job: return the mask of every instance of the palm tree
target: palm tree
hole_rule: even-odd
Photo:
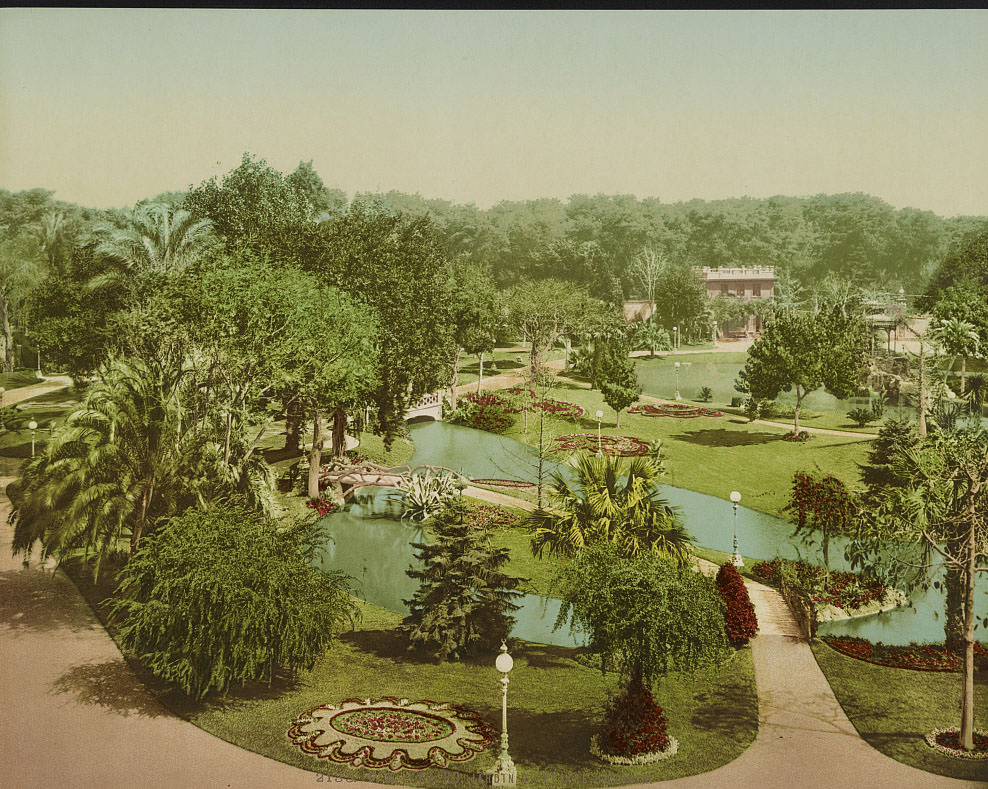
[[[271,483],[244,441],[243,450],[226,463],[213,418],[201,421],[206,427],[199,430],[184,405],[193,398],[187,364],[110,359],[76,411],[40,453],[25,465],[20,479],[7,489],[12,503],[13,551],[28,554],[37,540],[41,542],[43,556],[56,556],[60,561],[79,551],[96,556],[95,574],[108,555],[122,552],[129,541],[129,554],[133,555],[160,518],[175,515],[189,506],[200,506],[232,495],[261,510],[267,500],[262,490]]]
[[[966,379],[966,361],[969,356],[976,356],[980,351],[980,338],[975,326],[967,321],[955,318],[947,318],[934,325],[931,331],[935,342],[941,346],[945,353],[962,356],[960,395],[964,396]]]
[[[122,286],[133,296],[139,293],[146,279],[179,273],[201,256],[208,243],[212,226],[208,219],[195,221],[186,210],[174,210],[164,204],[152,204],[139,207],[127,217],[127,224],[122,228],[105,222],[97,225],[94,231],[99,240],[96,251],[115,261],[120,268],[116,271],[100,275],[89,282],[89,289],[97,289],[108,286]]]
[[[532,531],[532,552],[539,557],[545,552],[571,557],[587,545],[604,542],[616,545],[623,556],[632,557],[651,552],[670,558],[680,565],[687,564],[691,556],[692,540],[682,525],[677,512],[657,491],[656,481],[662,472],[661,464],[653,458],[643,457],[633,458],[625,470],[622,459],[582,452],[571,465],[575,468],[576,480],[573,486],[557,472],[548,491],[550,509],[537,509],[524,519],[523,524]]]
[[[970,377],[967,382],[967,398],[973,415],[981,417],[986,399],[988,399],[988,378],[981,374],[975,374]]]

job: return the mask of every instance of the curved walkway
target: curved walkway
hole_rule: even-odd
[[[0,748],[4,758],[0,772],[5,788],[24,789],[47,786],[113,789],[137,786],[165,789],[228,787],[309,787],[318,781],[315,774],[248,752],[212,736],[172,714],[140,683],[72,583],[61,573],[23,565],[11,556],[11,527],[0,526],[0,697]],[[836,787],[959,787],[979,784],[942,778],[902,765],[877,752],[860,739],[840,707],[780,595],[766,586],[749,583],[761,630],[752,643],[759,702],[759,732],[753,745],[736,760],[709,773],[659,784],[662,788],[723,787],[832,789]],[[468,494],[510,504],[511,497],[468,488]],[[0,516],[5,522],[10,503],[3,500]],[[349,786],[371,787],[377,785],[350,781]]]

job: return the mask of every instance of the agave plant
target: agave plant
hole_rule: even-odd
[[[397,488],[399,492],[398,499],[403,506],[402,519],[407,518],[419,522],[424,521],[441,511],[457,492],[457,480],[454,474],[446,472],[435,472],[427,469],[423,474],[412,474],[398,481]]]

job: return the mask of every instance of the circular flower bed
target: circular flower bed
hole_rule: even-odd
[[[785,434],[783,438],[788,441],[800,443],[806,442],[812,438],[812,436],[807,430],[802,430],[797,433],[795,431],[791,431]]]
[[[943,729],[935,729],[924,737],[928,745],[937,751],[945,755],[957,758],[984,760],[988,758],[988,732],[981,730],[974,730],[974,749],[969,751],[960,747],[960,731],[958,727],[950,727]]]
[[[394,697],[383,697],[376,700],[346,699],[339,705],[322,705],[298,717],[288,732],[288,738],[306,753],[350,766],[395,771],[406,769],[422,770],[431,767],[446,767],[451,763],[468,761],[494,743],[494,729],[476,712],[454,704],[425,700],[414,702]]]
[[[702,416],[709,417],[717,417],[724,416],[723,412],[714,409],[678,403],[672,403],[657,405],[640,403],[629,408],[629,413],[638,414],[649,417],[657,417],[664,416],[680,418],[693,418]]]
[[[610,456],[627,457],[646,456],[650,450],[648,442],[629,436],[602,436],[592,433],[581,433],[564,435],[555,439],[556,449],[563,450],[582,450],[594,452],[600,451]]]
[[[853,637],[831,637],[825,636],[821,639],[835,651],[852,658],[884,667],[930,672],[942,672],[955,673],[963,670],[963,658],[948,649],[943,645],[917,645],[901,646],[874,644],[864,639]],[[980,644],[975,644],[975,668],[980,671],[988,670],[988,651]]]
[[[668,737],[669,744],[664,750],[637,754],[633,756],[623,756],[611,754],[602,749],[600,742],[600,734],[592,736],[590,744],[590,753],[605,762],[616,765],[640,765],[654,763],[674,756],[678,751],[678,740],[672,736]]]

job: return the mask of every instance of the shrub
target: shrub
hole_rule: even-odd
[[[868,408],[859,407],[848,411],[847,417],[859,427],[863,427],[879,418],[872,409]]]
[[[309,669],[325,650],[345,619],[352,623],[356,610],[351,601],[346,576],[322,573],[309,565],[323,536],[317,526],[300,524],[280,529],[277,523],[244,508],[214,506],[205,510],[191,509],[165,523],[122,569],[118,588],[108,606],[112,619],[119,624],[119,640],[124,649],[138,656],[154,675],[175,683],[196,699],[267,675],[269,683],[277,666]]]
[[[712,388],[705,386],[700,388],[698,392],[697,399],[701,402],[711,402],[713,395]]]
[[[716,579],[718,588],[726,606],[726,618],[725,622],[728,636],[733,646],[737,648],[746,645],[750,639],[756,635],[758,627],[757,620],[748,592],[742,577],[732,564],[726,563],[720,568]]]
[[[496,433],[502,433],[512,424],[512,419],[509,413],[509,407],[500,396],[492,393],[470,393],[460,399],[458,408],[451,416],[452,422],[474,428]]]
[[[629,757],[664,751],[672,744],[667,728],[668,723],[661,707],[655,703],[649,690],[640,681],[631,683],[619,697],[608,708],[604,723],[597,736],[598,745],[605,754]]]
[[[803,443],[810,440],[812,436],[807,430],[802,430],[797,433],[794,431],[790,431],[783,435],[783,439],[792,442]]]
[[[481,525],[469,521],[467,507],[458,499],[452,499],[432,521],[432,540],[428,543],[411,543],[423,568],[406,570],[406,575],[421,582],[412,599],[403,601],[411,612],[402,625],[409,638],[409,648],[421,647],[430,650],[439,661],[454,660],[479,650],[494,650],[509,633],[514,623],[511,613],[519,607],[513,600],[521,595],[516,590],[522,579],[504,574],[502,570],[510,558],[508,548],[490,548],[490,531]]]
[[[457,479],[452,473],[427,471],[423,474],[415,474],[399,480],[396,486],[398,491],[397,499],[404,505],[402,517],[421,522],[441,511],[457,492]]]

